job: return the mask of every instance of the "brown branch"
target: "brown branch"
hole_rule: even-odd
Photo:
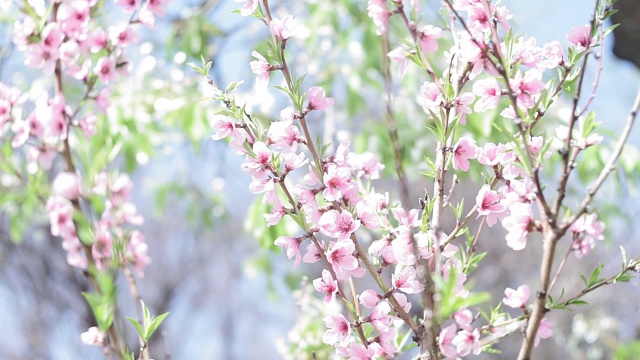
[[[569,154],[571,150],[571,143],[573,136],[573,130],[579,118],[578,105],[584,81],[588,59],[591,52],[591,41],[589,41],[586,46],[585,53],[575,94],[574,93],[571,115],[568,126],[567,136],[563,150],[562,157],[562,174],[557,191],[557,195],[552,208],[552,212],[554,216],[554,221],[558,221],[559,212],[566,193],[566,187],[572,168],[570,168],[572,163],[569,158]],[[595,4],[595,9],[592,15],[591,29],[593,29],[596,24],[596,14],[599,3],[599,0]],[[589,40],[591,37],[589,34]]]
[[[587,194],[582,203],[579,209],[561,229],[565,230],[569,227],[582,215],[586,212],[589,205],[592,201],[595,195],[602,185],[608,176],[614,169],[616,163],[620,156],[633,128],[637,114],[640,108],[640,87],[629,113],[625,127],[622,132],[613,153],[601,171],[599,176],[593,185],[588,190]]]
[[[543,256],[540,271],[540,287],[536,294],[536,298],[533,310],[529,319],[524,339],[517,359],[520,360],[526,360],[530,359],[536,335],[541,321],[546,311],[546,300],[548,295],[550,280],[550,275],[558,237],[552,229],[547,227],[544,232],[543,247]]]

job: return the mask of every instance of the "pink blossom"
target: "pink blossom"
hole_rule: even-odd
[[[101,332],[98,328],[94,326],[95,327],[90,327],[87,331],[81,334],[81,340],[85,345],[102,346],[105,338],[105,334]]]
[[[372,360],[377,359],[380,357],[383,350],[379,344],[374,342],[370,344],[366,348],[363,344],[353,343],[349,346],[349,356],[348,360]]]
[[[285,169],[284,173],[286,174],[296,169],[301,167],[309,162],[304,153],[297,154],[293,152],[283,154],[282,158],[284,165]]]
[[[405,312],[409,313],[412,307],[412,303],[408,301],[407,297],[405,294],[397,292],[393,292],[393,297],[397,300],[398,304]]]
[[[379,226],[379,220],[374,207],[370,205],[367,201],[361,201],[356,204],[355,211],[362,225],[363,225],[371,229],[377,229]]]
[[[85,34],[90,18],[90,7],[89,2],[80,0],[75,0],[63,3],[58,14],[62,29],[67,36],[73,39],[80,39]]]
[[[369,0],[367,5],[368,15],[373,21],[377,28],[376,31],[376,35],[382,35],[387,31],[388,25],[389,12],[384,8],[384,0]]]
[[[463,329],[459,331],[451,342],[456,348],[457,353],[461,356],[465,356],[473,352],[474,356],[480,354],[481,350],[480,337],[480,333],[478,329],[470,330]]]
[[[35,119],[31,119],[31,128],[32,134],[41,135],[46,143],[56,144],[58,141],[66,139],[67,135],[67,122],[64,117],[64,113],[66,104],[65,97],[61,94],[59,94],[45,102],[43,101],[36,104]],[[42,125],[41,134],[39,134],[39,130],[36,129],[38,121]],[[44,98],[40,98],[39,100],[44,100]]]
[[[545,88],[545,84],[541,81],[542,73],[537,70],[533,69],[528,71],[523,75],[519,70],[511,81],[510,79],[510,85],[516,97],[516,100],[519,107],[525,109],[530,109],[534,107],[535,103],[535,97]]]
[[[520,61],[522,65],[532,68],[541,68],[541,62],[543,59],[543,53],[542,49],[536,46],[536,38],[533,37],[526,40],[524,38],[520,38],[514,43],[513,48],[513,54],[514,61]],[[506,44],[502,42],[501,47],[506,53]]]
[[[563,57],[563,52],[562,45],[557,41],[553,41],[544,44],[543,49],[544,56],[545,60],[542,63],[543,66],[549,69],[556,67],[564,62]]]
[[[349,343],[349,339],[351,334],[350,324],[342,314],[337,314],[335,315],[331,315],[323,318],[326,325],[327,329],[323,336],[323,342],[330,345],[336,345],[345,346]]]
[[[338,290],[338,282],[333,278],[328,270],[323,269],[322,274],[322,278],[314,279],[313,284],[314,288],[319,292],[327,294],[326,295],[323,302],[328,303],[334,300]]]
[[[501,94],[501,89],[499,85],[494,78],[488,79],[480,80],[474,83],[473,88],[473,93],[480,97],[477,101],[474,106],[474,110],[477,112],[482,112],[488,110],[494,109],[498,104],[500,100]]]
[[[591,37],[591,27],[588,25],[573,27],[567,36],[567,41],[571,44],[575,46],[577,51],[582,51],[596,43],[596,37]]]
[[[442,29],[431,25],[426,25],[417,31],[417,33],[419,40],[419,44],[422,51],[426,53],[432,53],[438,51],[438,44],[437,40],[442,36]]]
[[[93,114],[88,114],[82,118],[79,123],[79,125],[83,132],[83,135],[87,138],[88,138],[96,134],[97,130],[95,124],[97,120],[96,116]]]
[[[106,112],[110,105],[110,101],[109,99],[111,95],[112,89],[108,87],[106,87],[99,92],[96,99],[96,104],[99,110],[104,114],[106,114]]]
[[[154,29],[155,27],[155,21],[156,19],[154,14],[151,10],[150,4],[149,2],[145,2],[144,4],[139,10],[137,14],[137,18],[140,23],[141,24],[146,27],[150,29]]]
[[[136,269],[136,271],[139,277],[144,277],[144,269],[151,263],[151,259],[148,255],[148,246],[145,242],[144,235],[139,231],[135,230],[130,233],[126,251],[125,255],[129,261],[132,261]]]
[[[342,240],[348,239],[351,235],[354,232],[360,227],[360,221],[354,219],[351,213],[345,210],[339,212],[336,210],[331,210],[326,212],[322,215],[318,224],[321,232],[328,236]]]
[[[327,259],[334,269],[339,279],[337,280],[343,279],[340,275],[348,271],[355,270],[358,266],[358,261],[353,254],[355,250],[355,245],[350,241],[341,241],[333,243],[330,250],[327,254]]]
[[[294,125],[292,119],[284,119],[280,121],[275,121],[270,124],[267,135],[269,142],[274,148],[288,151],[295,152],[297,148],[297,144],[302,141],[300,130]]]
[[[540,322],[538,330],[536,334],[536,337],[534,341],[534,346],[536,346],[537,347],[541,339],[545,339],[550,338],[553,334],[553,324],[545,318],[542,318]]]
[[[538,155],[544,146],[545,145],[543,136],[533,136],[530,138],[529,145],[529,149],[532,155]],[[552,153],[551,149],[547,149],[547,150],[543,156],[545,159],[551,157]]]
[[[89,35],[88,41],[89,45],[89,48],[92,53],[96,53],[104,49],[108,46],[108,34],[102,27],[98,27],[92,31]]]
[[[60,29],[58,23],[48,23],[42,31],[41,38],[41,46],[46,49],[58,49],[62,44],[64,39],[64,35]]]
[[[453,148],[453,168],[457,170],[468,171],[470,165],[468,160],[476,158],[479,152],[474,140],[471,138],[465,136],[461,137]]]
[[[387,54],[391,61],[398,63],[398,76],[401,78],[405,76],[409,62],[408,56],[406,51],[400,47],[398,47]]]
[[[351,145],[350,141],[342,141],[339,145],[335,152],[333,156],[333,161],[335,164],[349,168],[351,166],[349,160],[351,155],[350,150],[350,145]]]
[[[402,228],[409,229],[418,226],[419,224],[418,218],[420,214],[419,213],[418,209],[412,209],[408,211],[402,208],[398,207],[391,210],[393,216],[398,222],[398,227],[395,228],[398,229]]]
[[[125,224],[140,225],[144,222],[144,218],[137,213],[137,209],[135,205],[129,201],[117,202],[108,199],[105,203],[105,209],[102,218],[103,221],[107,222],[111,225],[121,225]]]
[[[164,16],[165,14],[165,7],[169,4],[169,0],[147,0],[147,1],[144,6],[154,14],[158,16]]]
[[[408,294],[413,294],[418,293],[424,290],[424,285],[419,282],[416,278],[417,274],[415,268],[411,266],[404,267],[400,266],[396,266],[396,268],[392,276],[392,283],[395,288]]]
[[[458,33],[459,40],[457,45],[451,49],[451,53],[455,55],[456,59],[463,63],[468,63],[473,66],[469,75],[471,79],[472,79],[483,71],[485,65],[485,61],[482,50],[470,35],[466,32]]]
[[[393,359],[398,352],[398,349],[396,345],[396,339],[398,339],[398,335],[396,330],[391,326],[386,332],[380,332],[379,336],[377,337],[378,343],[380,346],[379,354],[380,358]],[[392,317],[393,321],[398,318]]]
[[[472,112],[469,106],[475,101],[475,97],[473,94],[466,92],[460,94],[453,100],[452,104],[454,107],[456,115],[460,115],[459,122],[462,126],[466,124],[466,115],[471,114]]]
[[[406,227],[400,227],[399,231],[396,237],[391,244],[394,259],[399,263],[403,265],[414,265],[416,261],[416,257],[414,253],[414,250],[412,238],[412,232]]]
[[[425,112],[429,115],[430,111],[438,113],[437,110],[443,101],[441,91],[435,83],[431,82],[425,82],[420,88],[419,102]]]
[[[381,301],[374,307],[369,317],[369,320],[376,329],[382,333],[388,332],[393,321],[393,317],[388,314],[391,312],[391,307],[387,301]]]
[[[301,207],[310,223],[317,224],[322,214],[319,210],[317,202],[315,193],[308,189],[298,185],[294,190],[297,197],[298,203]]]
[[[111,81],[115,80],[117,78],[116,65],[116,61],[112,57],[108,56],[107,57],[103,57],[98,60],[95,67],[93,68],[93,72],[97,74],[100,79],[106,84],[107,84]]]
[[[118,205],[123,203],[129,200],[131,191],[133,187],[133,184],[130,178],[127,174],[120,174],[113,183],[111,187],[111,199],[113,203]]]
[[[269,24],[269,27],[272,34],[277,37],[284,41],[288,40],[288,39],[301,33],[302,29],[298,23],[294,19],[292,15],[288,15],[282,19],[273,18]]]
[[[31,130],[30,126],[30,122],[20,119],[14,121],[11,125],[11,130],[13,131],[14,135],[11,143],[12,147],[16,148],[21,146],[25,144],[29,137]]]
[[[514,308],[525,308],[530,295],[530,290],[527,285],[519,286],[517,290],[510,288],[506,288],[504,292],[505,296],[502,301],[507,306]]]
[[[371,289],[367,289],[369,290],[365,290],[359,297],[359,300],[362,305],[368,308],[372,308],[376,306],[380,301],[383,298],[373,290]]]
[[[275,189],[275,179],[271,178],[266,178],[264,179],[255,179],[250,183],[249,188],[250,192],[254,194],[259,194],[271,192]]]
[[[63,197],[69,200],[76,200],[80,195],[80,184],[79,177],[75,173],[65,172],[60,172],[52,183],[52,191],[54,195]]]
[[[583,126],[584,122],[584,117],[580,117],[578,120],[578,129],[574,129],[572,133],[570,145],[575,146],[581,149],[585,149],[591,146],[596,145],[602,142],[603,138],[602,136],[596,133],[590,133],[585,139],[584,134]],[[556,130],[556,135],[558,139],[562,141],[562,144],[556,146],[561,149],[567,137],[569,131],[568,127],[561,125]]]
[[[62,244],[63,249],[67,252],[67,263],[71,266],[77,267],[83,269],[87,269],[87,260],[82,243],[80,241],[75,235],[72,235],[63,239]]]
[[[321,110],[334,105],[335,101],[333,98],[329,98],[325,97],[325,90],[319,87],[315,86],[309,89],[308,94],[308,110]]]
[[[333,164],[329,164],[323,177],[323,182],[325,186],[323,193],[324,197],[329,201],[340,201],[343,195],[343,193],[349,186],[351,179],[351,172],[349,168],[344,167]]]
[[[236,131],[235,122],[222,115],[215,115],[211,121],[211,125],[216,132],[212,137],[213,140],[219,140],[224,138],[232,134]]]
[[[514,160],[514,156],[510,153],[508,147],[502,144],[487,143],[479,153],[477,159],[481,164],[489,166],[496,166],[500,164],[504,165],[509,163]]]
[[[322,258],[322,253],[315,244],[316,243],[311,242],[313,243],[308,244],[306,248],[306,252],[302,260],[306,263],[314,263],[318,261]],[[324,246],[324,242],[321,243],[321,248],[325,247]]]
[[[59,48],[54,48],[46,47],[41,44],[34,44],[28,46],[25,55],[25,63],[29,66],[35,68],[42,68],[44,73],[48,75],[52,75],[55,69],[55,64],[59,57]]]
[[[501,218],[504,217],[504,213],[506,208],[501,202],[502,198],[497,192],[490,189],[490,186],[485,184],[479,192],[476,198],[476,203],[478,210],[478,217],[482,216],[486,216],[487,225],[492,226]]]
[[[27,161],[29,162],[29,166],[41,166],[43,169],[48,170],[52,168],[54,158],[59,154],[55,150],[45,147],[28,147],[27,152]]]
[[[25,16],[21,23],[19,20],[15,21],[13,31],[13,41],[19,51],[26,51],[27,47],[30,42],[29,38],[33,35],[35,35],[36,29],[36,24],[34,19],[30,16]]]
[[[477,38],[481,38],[483,32],[488,32],[490,28],[490,22],[492,19],[492,15],[487,13],[483,6],[472,6],[467,9],[468,17],[468,24],[471,29],[472,35]]]
[[[251,61],[250,64],[253,73],[257,75],[256,85],[263,88],[267,87],[272,67],[266,59],[262,55],[255,51],[253,51],[252,56],[258,60]]]
[[[273,153],[264,142],[256,141],[253,145],[252,150],[253,154],[247,154],[245,162],[241,166],[242,170],[246,172],[255,178],[263,179],[269,174],[272,167],[270,163],[273,158]]]
[[[496,7],[492,6],[493,16],[494,20],[492,21],[497,21],[505,32],[511,28],[509,24],[508,25],[507,20],[510,20],[513,16],[509,11],[507,7],[505,6],[498,6]]]
[[[295,257],[295,260],[293,264],[294,268],[298,266],[301,260],[300,246],[301,242],[302,242],[300,238],[296,238],[287,236],[282,236],[277,238],[273,243],[277,246],[282,246],[285,248],[288,259]],[[314,248],[315,248],[315,244],[311,244]]]
[[[133,42],[137,40],[136,36],[134,35],[132,27],[128,23],[125,23],[109,27],[108,36],[112,45],[119,47],[124,47]]]
[[[113,253],[113,237],[106,222],[99,221],[95,227],[94,243],[92,245],[92,256],[94,259],[99,270],[103,271],[107,269]]]
[[[73,217],[74,209],[72,204],[69,200],[59,196],[55,196],[48,199],[46,206],[50,221],[52,235],[66,238],[74,236],[76,232]]]
[[[463,310],[458,310],[454,315],[453,317],[455,322],[456,322],[460,328],[467,330],[472,330],[471,323],[472,323],[474,319],[473,315],[471,311],[467,309],[461,309]]]
[[[591,214],[584,214],[577,219],[571,226],[570,229],[573,234],[573,241],[572,248],[579,251],[575,252],[576,257],[581,258],[589,254],[591,249],[595,246],[595,240],[602,240],[605,238],[602,234],[605,228],[605,223],[596,220],[598,216],[595,212]]]
[[[139,4],[138,0],[115,0],[115,3],[123,8],[125,11],[130,12],[134,11],[139,5]]]
[[[373,241],[369,247],[368,251],[372,256],[377,257],[382,257],[384,261],[389,264],[394,264],[398,262],[395,258],[393,248],[391,245],[391,241],[389,236],[387,236],[382,239]]]
[[[349,154],[348,162],[353,168],[357,173],[357,177],[365,176],[370,179],[373,180],[380,178],[380,171],[384,170],[385,166],[381,164],[373,153],[369,152],[359,154],[353,153]]]
[[[259,4],[258,0],[234,0],[237,2],[242,2],[246,3],[243,6],[240,10],[240,14],[243,16],[249,16],[253,14],[256,10],[258,8]]]
[[[510,206],[510,215],[506,217],[502,220],[502,225],[508,232],[505,238],[508,246],[514,250],[520,250],[525,249],[529,232],[531,231],[534,223],[533,217],[533,213],[531,209],[531,205],[524,203],[515,203]]]
[[[438,344],[441,352],[443,356],[448,359],[457,359],[457,353],[455,345],[452,344],[452,342],[457,333],[457,328],[455,324],[452,324],[447,327],[443,328],[442,329],[438,337]]]

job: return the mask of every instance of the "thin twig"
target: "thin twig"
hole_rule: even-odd
[[[636,116],[640,108],[640,89],[639,87],[635,100],[629,113],[625,127],[622,132],[613,153],[601,171],[599,176],[593,185],[588,190],[587,194],[582,203],[579,209],[561,229],[565,230],[572,225],[577,219],[587,211],[587,208],[602,185],[610,173],[614,170],[615,164],[619,158],[634,126]]]

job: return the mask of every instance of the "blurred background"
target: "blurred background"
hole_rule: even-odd
[[[249,178],[239,170],[243,158],[228,150],[226,143],[211,141],[209,121],[219,104],[197,102],[208,90],[198,75],[185,64],[204,58],[213,61],[212,78],[222,89],[231,81],[244,80],[237,97],[248,104],[247,111],[266,121],[286,105],[286,99],[272,89],[265,91],[254,88],[250,66],[252,48],[264,49],[268,31],[260,21],[230,13],[243,4],[229,1],[173,0],[153,31],[139,28],[140,46],[129,48],[134,71],[117,85],[110,121],[122,136],[123,150],[114,167],[130,172],[134,181],[134,200],[145,220],[143,228],[152,261],[139,283],[141,296],[154,314],[171,313],[150,345],[153,359],[304,359],[296,351],[305,346],[322,348],[320,339],[304,338],[315,331],[321,312],[304,276],[317,277],[320,269],[305,265],[295,269],[273,242],[283,227],[265,228],[260,204],[248,190]],[[102,359],[101,349],[82,345],[79,335],[94,323],[81,293],[90,287],[82,274],[68,265],[58,238],[51,238],[44,209],[23,215],[19,209],[5,206],[0,216],[0,359]],[[273,1],[272,10],[275,15],[294,14],[309,28],[308,38],[291,43],[291,63],[297,74],[308,73],[306,84],[320,84],[338,101],[322,121],[312,121],[312,131],[330,143],[352,137],[355,150],[377,151],[387,166],[386,178],[375,188],[390,191],[392,200],[398,198],[382,101],[381,43],[370,27],[365,1]],[[542,359],[604,359],[633,354],[619,359],[640,359],[640,289],[636,278],[629,283],[607,287],[588,296],[589,305],[577,311],[557,311],[551,314],[555,336],[543,342],[536,355]],[[562,278],[568,294],[581,290],[580,274],[588,274],[603,260],[605,276],[617,272],[620,261],[619,245],[626,247],[629,256],[640,257],[640,240],[636,223],[640,213],[637,195],[639,153],[632,147],[625,151],[625,162],[598,197],[597,209],[607,220],[607,240],[580,262],[572,257]],[[581,0],[502,1],[512,11],[514,31],[538,38],[538,45],[556,39],[565,45],[565,36],[573,27],[588,24],[593,2]],[[592,106],[610,142],[619,134],[640,82],[640,74],[633,63],[613,57],[613,38],[607,38],[599,87]],[[490,291],[496,304],[507,286],[514,288],[524,283],[536,288],[538,267],[533,261],[542,249],[531,245],[525,257],[507,251],[499,228],[485,237],[501,240],[479,244],[482,251],[491,252],[471,279],[479,291]],[[407,145],[405,162],[411,190],[408,207],[417,207],[417,199],[431,186],[419,174],[420,160],[433,143],[417,120],[418,107],[410,90],[426,79],[412,71],[395,89],[394,107],[398,109],[398,137]],[[11,44],[12,25],[18,14],[6,13],[0,17],[0,81],[24,89],[49,87],[51,79],[38,78],[22,65],[23,57]],[[629,36],[617,35],[616,53],[639,62],[640,6],[630,0],[618,20]],[[606,157],[607,152],[590,154],[574,185],[577,200]],[[513,359],[521,337],[514,335],[496,347],[503,352],[482,358]],[[127,317],[134,312],[131,297],[124,289],[120,295],[121,312]],[[438,21],[437,2],[422,2],[426,18]],[[9,179],[1,174],[1,191],[17,191]],[[586,84],[593,84],[598,66],[591,61]],[[485,122],[469,130],[491,138]],[[560,102],[551,116],[561,119],[567,108]],[[640,147],[640,130],[636,127],[631,136],[631,143]],[[119,9],[107,6],[108,19],[117,19]],[[271,85],[281,82],[279,75],[273,75]],[[129,328],[131,345],[135,344],[133,329]],[[475,196],[475,187],[465,195]]]

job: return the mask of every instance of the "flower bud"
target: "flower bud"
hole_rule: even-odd
[[[73,173],[69,172],[62,172],[57,176],[53,182],[52,186],[52,190],[54,194],[65,198],[69,200],[76,200],[80,195],[80,188],[79,179],[77,175]]]

